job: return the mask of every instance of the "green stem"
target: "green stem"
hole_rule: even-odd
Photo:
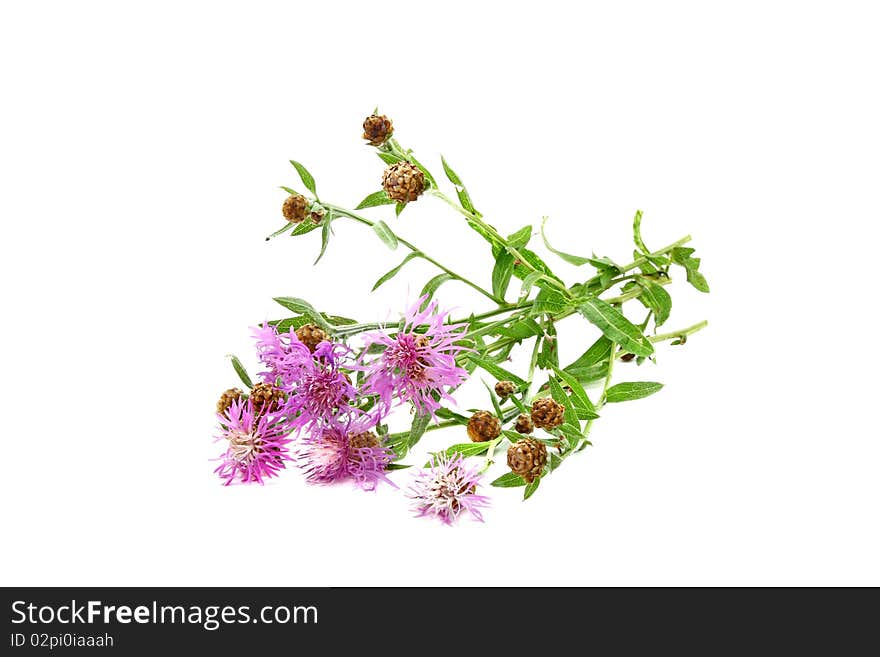
[[[454,278],[464,283],[488,298],[497,304],[504,305],[506,302],[480,286],[450,269],[431,257],[423,250],[418,248],[408,241],[397,235],[398,242],[423,258]],[[339,214],[347,217],[368,226],[373,227],[376,223],[364,217],[342,207],[327,203],[322,203],[323,206]]]
[[[456,211],[491,235],[493,239],[512,255],[522,266],[532,272],[539,272],[525,258],[518,249],[510,245],[505,238],[501,236],[496,229],[484,221],[479,215],[469,211],[454,201],[442,192],[436,189],[432,189],[429,193],[439,199],[445,202]],[[571,293],[566,286],[554,278],[542,273],[540,280],[544,280],[559,289],[566,297],[570,297]]]
[[[689,327],[677,331],[659,334],[649,337],[650,342],[658,342],[670,339],[682,338],[697,332],[708,326],[708,320],[704,320]]]

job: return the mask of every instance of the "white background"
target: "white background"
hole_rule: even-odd
[[[3,373],[0,581],[6,585],[753,584],[879,584],[876,286],[878,151],[878,16],[871,2],[637,3],[383,3],[4,3],[0,16],[0,211],[2,215]],[[371,282],[400,259],[360,226],[340,221],[324,261],[312,269],[319,235],[263,241],[280,224],[281,184],[298,184],[288,158],[307,163],[324,197],[349,206],[378,188],[382,165],[360,139],[360,122],[376,103],[394,119],[398,137],[438,174],[441,151],[465,180],[486,217],[506,233],[550,214],[549,234],[565,250],[628,259],[634,209],[645,210],[645,240],[658,247],[691,232],[713,293],[703,296],[676,280],[670,329],[708,318],[711,325],[682,348],[661,347],[657,364],[619,370],[630,378],[664,381],[666,388],[652,398],[607,409],[594,427],[594,447],[568,462],[525,504],[517,491],[495,491],[485,525],[468,521],[453,529],[411,517],[401,493],[307,487],[293,470],[266,487],[221,487],[212,472],[213,406],[220,391],[237,383],[224,354],[238,352],[254,371],[248,325],[281,315],[271,296],[299,295],[328,310],[369,320],[394,316],[434,272],[423,262],[370,296]],[[419,246],[485,282],[490,271],[485,246],[437,201],[424,198],[398,219],[374,210]],[[577,356],[596,333],[574,317],[561,325],[564,358]],[[447,307],[486,309],[468,289],[451,283],[437,297]],[[462,438],[442,431],[424,442],[435,448]],[[588,275],[562,263],[556,268],[571,281]]]

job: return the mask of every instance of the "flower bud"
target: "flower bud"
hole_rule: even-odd
[[[363,139],[367,140],[372,146],[380,146],[386,142],[393,134],[393,125],[391,120],[384,115],[379,115],[373,114],[365,119],[363,125],[364,132]]]
[[[261,415],[265,412],[273,412],[279,408],[284,399],[284,395],[283,391],[268,383],[257,383],[252,389],[250,393],[250,399],[254,412],[255,417]]]
[[[303,196],[299,194],[291,194],[285,201],[282,207],[282,211],[283,215],[287,221],[295,223],[301,223],[306,218],[310,205],[309,201]]]
[[[509,381],[500,381],[495,384],[494,388],[495,392],[498,397],[503,399],[515,393],[517,388],[513,382]]]
[[[519,434],[530,434],[534,429],[534,425],[530,416],[525,414],[522,414],[517,417],[514,428]]]
[[[508,448],[507,457],[507,462],[512,472],[520,476],[528,483],[532,483],[536,478],[540,477],[547,461],[547,449],[543,443],[533,438],[523,438]]]
[[[501,432],[501,423],[499,419],[488,411],[477,411],[470,418],[467,425],[467,431],[468,435],[473,442],[485,442],[490,441],[498,437]]]
[[[564,407],[550,397],[535,400],[532,406],[531,413],[531,419],[534,425],[539,428],[550,430],[562,424],[564,420]]]
[[[384,172],[382,184],[389,198],[400,203],[405,203],[417,200],[425,188],[425,176],[422,170],[409,162],[401,161],[389,166]]]
[[[216,409],[218,414],[224,414],[229,409],[233,402],[240,400],[243,394],[242,390],[235,387],[224,392],[217,403]]]
[[[316,325],[309,323],[298,328],[295,332],[296,336],[303,344],[307,346],[310,352],[314,353],[317,347],[321,342],[329,340],[328,334],[322,329]]]

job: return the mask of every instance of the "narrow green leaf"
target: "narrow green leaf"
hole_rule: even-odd
[[[687,268],[689,267],[690,256],[695,252],[695,249],[690,247],[676,247],[672,249],[671,255],[673,262]]]
[[[533,313],[538,314],[542,313],[555,314],[561,314],[569,310],[572,304],[571,300],[565,297],[556,287],[542,286],[534,301],[532,308]]]
[[[545,225],[549,218],[550,217],[543,217],[540,231],[544,245],[550,251],[565,261],[576,266],[579,266],[590,263],[591,259],[584,257],[566,253],[555,249],[549,242],[545,233]]]
[[[560,456],[555,453],[550,452],[550,460],[549,469],[551,472],[558,468],[563,462]]]
[[[607,403],[615,403],[640,399],[651,395],[659,391],[664,385],[656,382],[624,382],[612,386],[607,390],[606,399]]]
[[[575,369],[585,369],[600,363],[607,362],[611,354],[612,343],[608,338],[603,335],[594,342],[587,350],[584,354],[571,364],[563,369],[569,372]]]
[[[555,377],[551,376],[547,378],[552,397],[557,403],[564,405],[568,402],[568,397],[564,390]]]
[[[313,265],[316,265],[321,259],[325,253],[328,245],[331,233],[331,221],[324,221],[322,226],[321,245],[319,253]]]
[[[412,467],[411,465],[395,463],[390,463],[385,466],[385,469],[389,471],[400,470],[406,469]]]
[[[641,210],[637,210],[633,222],[633,231],[635,246],[645,255],[651,254],[645,245],[641,235],[641,224],[643,216]]]
[[[464,185],[460,178],[448,164],[444,157],[441,154],[441,160],[444,171],[447,177],[452,184],[458,186],[464,186]]]
[[[492,273],[492,289],[493,295],[500,299],[504,298],[510,281],[513,274],[514,260],[513,256],[506,252],[502,252],[497,256]]]
[[[314,178],[304,166],[298,162],[290,159],[290,163],[294,166],[306,188],[317,198],[315,182]]]
[[[421,415],[417,415],[414,419],[407,439],[406,448],[407,452],[419,441],[426,431],[431,419],[430,414],[425,414]]]
[[[373,207],[393,204],[395,201],[390,198],[384,190],[380,190],[371,194],[366,197],[357,205],[355,209],[358,210]]]
[[[268,241],[275,237],[276,237],[293,228],[296,225],[290,221],[283,226],[279,229],[269,235],[265,238],[267,242]]]
[[[435,413],[436,417],[442,419],[453,420],[462,425],[466,425],[469,419],[463,415],[454,412],[446,408],[439,408]]]
[[[395,214],[398,218],[402,212],[405,208],[406,207],[406,203],[402,203],[398,202],[395,206]]]
[[[668,319],[672,306],[672,299],[668,292],[661,286],[647,280],[640,282],[643,289],[642,293],[637,299],[653,312],[657,327],[661,325]]]
[[[577,407],[578,411],[583,410],[589,412],[595,413],[595,408],[583,387],[575,376],[556,366],[553,368],[556,373],[572,390],[572,399]]]
[[[499,401],[492,387],[483,380],[483,383],[487,390],[496,415],[500,420],[504,418],[504,414],[500,406]]]
[[[294,297],[278,297],[273,299],[278,304],[298,314],[307,315],[317,324],[325,330],[331,333],[335,332],[334,327],[326,320],[324,316],[320,313],[309,303],[302,299]]]
[[[451,457],[457,454],[467,457],[475,456],[483,454],[488,450],[490,442],[483,442],[481,443],[470,443],[456,444],[451,446],[442,452],[434,454],[442,454],[447,457]],[[431,467],[431,461],[428,461],[423,467]]]
[[[318,228],[320,224],[316,224],[311,221],[307,220],[298,224],[291,233],[291,237],[294,237],[306,234]],[[329,223],[328,217],[321,224],[325,225]]]
[[[532,225],[527,225],[508,236],[507,240],[510,247],[517,249],[524,247],[528,244],[532,234]]]
[[[507,326],[498,328],[498,334],[505,337],[509,337],[519,339],[525,339],[533,336],[542,334],[544,332],[534,319],[530,318],[525,318]]]
[[[526,485],[524,492],[523,499],[526,500],[528,499],[535,493],[539,486],[541,481],[541,477],[538,477],[530,483]]]
[[[497,365],[472,354],[468,354],[468,359],[473,363],[494,377],[498,381],[508,380],[514,383],[521,389],[527,386],[528,382],[509,371]]]
[[[504,488],[525,486],[526,482],[518,475],[512,472],[508,472],[491,482],[491,486]]]
[[[533,286],[544,277],[544,273],[537,271],[532,272],[523,279],[520,291],[519,298],[520,301],[525,300],[528,296]],[[560,297],[562,295],[557,293]]]
[[[392,278],[411,260],[421,256],[421,252],[411,252],[405,257],[401,263],[387,272],[376,281],[371,291],[374,291],[383,284]]]
[[[554,366],[558,366],[559,362],[559,358],[557,346],[555,326],[551,323],[545,323],[541,349],[537,361],[538,365],[544,369],[550,369]]]
[[[233,368],[240,379],[249,389],[253,388],[253,384],[246,370],[238,358],[234,355],[229,355]]]
[[[585,318],[600,329],[604,335],[627,351],[642,356],[651,356],[654,351],[653,346],[640,330],[624,317],[622,313],[604,301],[597,298],[589,298],[577,308]]]
[[[377,156],[381,159],[387,164],[393,164],[397,162],[404,161],[404,158],[387,152],[377,151]]]
[[[395,250],[398,246],[398,239],[396,235],[384,221],[378,220],[372,227],[374,231],[380,238],[391,250]]]
[[[424,296],[426,297],[422,304],[422,309],[426,308],[428,304],[433,297],[439,287],[446,282],[455,279],[453,275],[446,273],[442,273],[430,279],[421,290],[420,297]]]

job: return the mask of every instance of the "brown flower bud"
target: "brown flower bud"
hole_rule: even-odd
[[[517,388],[513,382],[509,381],[500,381],[495,384],[494,388],[496,395],[501,398],[505,398],[515,393]]]
[[[401,203],[405,203],[416,200],[423,192],[425,188],[425,176],[421,169],[406,161],[401,161],[390,166],[384,171],[382,185],[390,199]]]
[[[318,209],[311,212],[310,216],[312,223],[317,225],[320,224],[326,214],[324,209]]]
[[[547,461],[547,450],[545,445],[541,442],[532,438],[524,438],[509,447],[507,454],[507,462],[512,472],[522,477],[527,483],[531,483],[540,476]]]
[[[279,408],[284,398],[284,392],[269,383],[258,383],[252,389],[250,393],[250,398],[255,415],[259,416],[266,412],[271,412]]]
[[[522,414],[517,417],[514,428],[519,434],[530,434],[534,429],[534,425],[530,416],[525,414]]]
[[[550,397],[535,400],[532,406],[531,413],[531,419],[536,427],[548,430],[552,429],[562,424],[564,420],[564,407]]]
[[[369,142],[372,146],[380,146],[386,142],[393,134],[393,125],[391,120],[384,115],[379,115],[373,114],[365,119],[363,126],[364,131],[363,138]]]
[[[298,339],[309,348],[310,352],[314,353],[317,347],[321,342],[329,340],[328,334],[322,329],[316,325],[309,323],[298,328],[295,332]]]
[[[297,194],[291,194],[285,201],[282,207],[282,212],[285,219],[290,222],[297,223],[301,223],[306,218],[310,205],[309,201],[304,196]]]
[[[354,434],[349,434],[349,444],[352,449],[367,448],[376,448],[381,446],[381,441],[377,435],[371,431]]]
[[[233,388],[225,391],[221,396],[216,407],[218,414],[224,414],[231,406],[233,402],[241,399],[243,392],[237,388]]]
[[[631,353],[626,353],[620,356],[620,360],[623,362],[628,362],[632,361],[635,357],[635,354]]]
[[[477,411],[470,418],[467,425],[467,431],[468,435],[473,442],[485,442],[490,441],[498,437],[501,432],[501,423],[499,419],[488,411]]]

